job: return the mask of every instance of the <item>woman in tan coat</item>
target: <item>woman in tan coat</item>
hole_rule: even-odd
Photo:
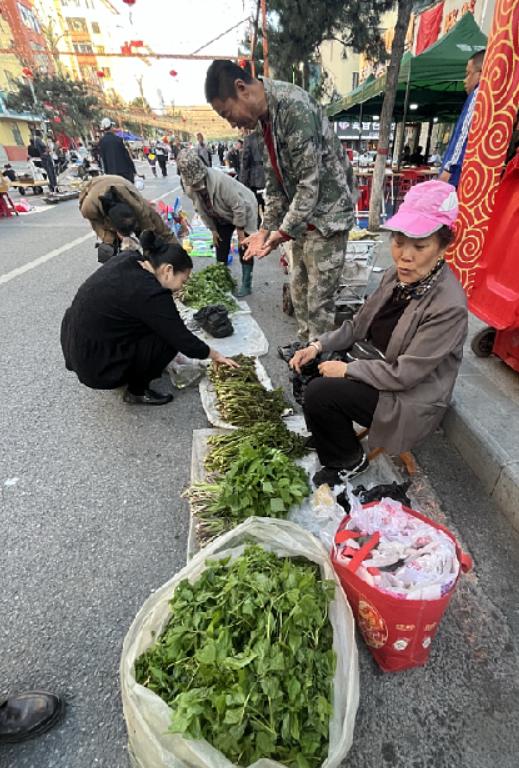
[[[371,448],[382,447],[392,454],[410,450],[439,426],[450,400],[461,361],[468,320],[465,294],[457,279],[444,260],[444,254],[454,237],[453,229],[458,209],[455,188],[442,181],[420,183],[407,194],[397,214],[384,227],[391,231],[391,250],[395,266],[386,273],[379,287],[366,302],[353,321],[347,321],[337,330],[326,333],[295,354],[289,364],[297,371],[321,352],[345,351],[344,360],[323,362],[319,365],[320,377],[310,382],[305,393],[305,416],[323,469],[314,475],[314,482],[334,485],[363,472],[368,466],[368,460],[355,434],[353,422],[370,428],[369,443]],[[365,342],[363,352],[355,342]]]
[[[109,213],[111,206],[118,204],[123,204],[129,208],[135,219],[137,228],[135,233],[138,237],[141,232],[147,229],[169,242],[178,243],[177,237],[169,228],[150,202],[142,196],[133,183],[119,175],[104,175],[94,178],[86,184],[81,190],[79,198],[79,206],[82,216],[89,221],[93,229],[100,241],[97,245],[98,251],[98,259],[102,264],[118,251],[118,242],[116,229],[110,220]]]

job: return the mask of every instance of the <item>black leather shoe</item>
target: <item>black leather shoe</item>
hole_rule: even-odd
[[[163,394],[151,389],[146,389],[142,395],[136,395],[127,390],[122,398],[127,404],[150,405],[158,406],[170,403],[173,399],[173,394]]]
[[[31,691],[17,694],[10,697],[0,705],[0,744],[13,743],[19,742],[36,737],[50,730],[60,719],[64,711],[64,702],[56,695],[41,691]]]

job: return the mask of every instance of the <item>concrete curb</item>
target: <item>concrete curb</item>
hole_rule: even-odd
[[[519,530],[519,408],[484,376],[478,373],[462,374],[458,378],[452,404],[443,421],[442,426],[449,441],[455,446],[478,477],[489,495],[496,503],[515,529]]]

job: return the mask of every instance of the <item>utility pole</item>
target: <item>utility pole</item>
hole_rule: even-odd
[[[269,62],[268,57],[269,53],[268,48],[267,20],[267,13],[266,0],[261,0],[262,28],[262,35],[264,66],[264,71],[263,73],[265,77],[269,77]]]

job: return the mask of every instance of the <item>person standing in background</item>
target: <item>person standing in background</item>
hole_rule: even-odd
[[[50,149],[43,139],[41,130],[34,131],[33,146],[37,157],[39,157],[41,162],[41,166],[46,173],[50,191],[54,192],[58,191],[55,168]]]
[[[485,50],[481,50],[469,58],[466,67],[466,76],[464,81],[465,89],[468,95],[459,118],[456,124],[445,154],[438,179],[449,183],[457,188],[459,184],[470,128],[472,122],[481,73],[485,54]]]
[[[251,131],[244,138],[242,159],[239,177],[239,181],[253,191],[256,197],[258,204],[258,230],[260,227],[264,212],[265,202],[262,193],[265,186],[265,176],[263,160],[263,139],[257,131]]]
[[[224,165],[225,145],[221,142],[219,142],[218,145],[217,151],[219,159],[220,165],[222,166]]]
[[[157,142],[156,149],[156,153],[157,161],[161,169],[162,177],[167,177],[167,171],[168,151],[167,146],[161,142]]]
[[[99,144],[99,151],[103,170],[105,174],[116,175],[121,176],[133,184],[137,172],[134,163],[122,139],[113,132],[114,124],[110,118],[105,117],[101,120],[100,127],[103,133],[103,136]]]
[[[208,167],[212,167],[212,159],[210,150],[208,145],[204,141],[203,134],[199,132],[197,135],[197,145],[196,150],[198,155],[201,159],[204,164]]]
[[[240,139],[233,143],[227,154],[227,161],[230,167],[234,169],[234,170],[238,178],[240,173],[241,167],[241,159],[243,148],[243,141]]]

